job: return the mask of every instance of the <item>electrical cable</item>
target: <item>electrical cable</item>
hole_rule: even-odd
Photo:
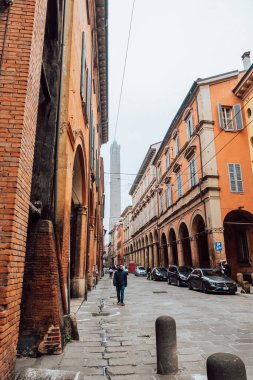
[[[211,157],[203,166],[203,167],[207,165],[210,162],[224,149],[236,138],[238,137],[241,131],[240,129],[239,131],[237,131],[233,138],[230,140],[220,148],[220,150]],[[150,213],[156,209],[158,205],[156,202],[155,206],[150,209],[149,213]],[[246,124],[245,127],[246,128],[251,124],[253,120]],[[188,181],[187,181],[183,183],[182,183],[181,187],[182,189],[187,182],[188,184]],[[145,225],[147,220],[147,216],[145,216],[144,221],[145,223],[141,225]],[[197,170],[199,171],[196,171],[195,175],[197,174],[201,174],[201,170]],[[164,206],[166,205],[166,201],[164,202],[162,202],[162,206]],[[171,185],[172,186],[176,183],[176,179]],[[189,169],[189,164],[186,169],[185,170]],[[225,130],[221,130],[218,135],[223,131]],[[217,136],[212,140],[213,142]],[[232,118],[234,119],[236,115]],[[246,106],[246,105],[248,102],[244,105]],[[203,151],[200,153],[203,153],[204,149]],[[198,158],[200,156],[199,154]],[[251,100],[253,97],[250,99]],[[168,208],[167,206],[166,208]]]
[[[133,17],[134,12],[135,0],[133,0],[131,16],[129,28],[128,39],[124,65],[123,72],[122,80],[121,85],[119,101],[118,106],[116,121],[114,135],[114,141],[116,140],[116,136],[118,124],[119,115],[121,103],[122,95],[123,90],[124,82],[126,67],[127,59],[128,55],[129,45],[131,33]]]

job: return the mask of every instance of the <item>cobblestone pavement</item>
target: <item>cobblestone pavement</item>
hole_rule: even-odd
[[[228,352],[240,356],[246,366],[248,380],[253,380],[253,320],[252,315],[253,295],[239,294],[234,296],[205,294],[170,285],[164,282],[153,282],[129,274],[128,285],[125,291],[125,306],[118,306],[115,291],[110,278],[104,277],[93,291],[89,293],[88,300],[81,305],[77,312],[78,326],[81,341],[69,343],[65,349],[63,355],[41,357],[37,359],[17,359],[17,370],[28,367],[59,369],[71,371],[80,371],[86,380],[103,380],[107,379],[120,380],[158,379],[171,380],[203,380],[207,379],[205,366],[206,360],[209,355],[216,352]],[[179,371],[177,375],[169,376],[161,376],[156,374],[156,360],[155,319],[162,315],[170,315],[176,320],[177,328],[177,339],[179,363]],[[99,315],[99,306],[102,299],[104,303],[103,316]]]

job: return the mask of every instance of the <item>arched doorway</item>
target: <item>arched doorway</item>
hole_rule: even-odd
[[[76,151],[73,168],[72,192],[71,203],[70,228],[70,265],[69,269],[70,283],[70,298],[76,298],[83,297],[85,293],[85,279],[86,257],[86,248],[85,244],[86,240],[86,210],[84,206],[84,201],[85,197],[84,188],[85,179],[84,174],[83,155],[81,147],[79,146]]]
[[[169,242],[171,249],[172,256],[172,260],[174,265],[178,265],[178,254],[177,245],[176,236],[175,232],[173,228],[171,228],[169,232]]]
[[[192,234],[195,238],[196,240],[196,245],[198,260],[198,265],[203,268],[209,268],[210,266],[210,260],[208,244],[208,239],[204,220],[202,216],[198,214],[194,217],[192,225]]]
[[[235,277],[237,272],[243,272],[252,273],[252,264],[253,256],[252,252],[253,246],[253,216],[251,213],[244,210],[233,210],[227,214],[224,220],[224,232],[225,246],[226,256],[228,264],[230,264],[232,272],[232,276]]]
[[[164,267],[168,267],[168,249],[166,235],[163,233],[161,236],[161,261],[160,265]]]
[[[185,223],[183,223],[185,222],[181,223],[179,230],[179,239],[181,240],[182,248],[183,259],[184,265],[187,265],[192,266],[192,262],[191,249],[189,235],[188,229]]]

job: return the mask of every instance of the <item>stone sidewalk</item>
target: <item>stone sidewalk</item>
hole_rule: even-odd
[[[17,359],[17,371],[28,367],[58,369],[76,372],[80,371],[82,379],[91,380],[103,380],[107,379],[120,380],[158,379],[171,380],[206,380],[206,357],[215,352],[229,352],[240,356],[246,364],[248,380],[253,379],[253,340],[252,303],[253,299],[251,295],[224,296],[220,295],[208,295],[198,292],[192,292],[185,288],[179,288],[159,282],[148,281],[144,278],[139,278],[129,275],[129,284],[125,292],[125,298],[126,306],[118,306],[115,291],[110,278],[104,277],[93,291],[89,293],[88,300],[81,305],[77,312],[78,328],[81,341],[68,343],[62,355],[41,357],[36,359]],[[178,374],[173,376],[161,376],[156,374],[156,360],[155,319],[161,315],[169,315],[176,319],[177,326],[179,369]],[[101,316],[98,310],[102,301],[104,306]],[[78,300],[74,306],[77,309]]]

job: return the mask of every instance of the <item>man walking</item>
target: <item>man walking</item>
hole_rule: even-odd
[[[126,286],[127,288],[127,274],[123,269],[123,265],[120,264],[117,270],[114,275],[113,281],[113,285],[116,286],[117,294],[118,304],[121,304],[121,306],[124,306],[124,291]]]

